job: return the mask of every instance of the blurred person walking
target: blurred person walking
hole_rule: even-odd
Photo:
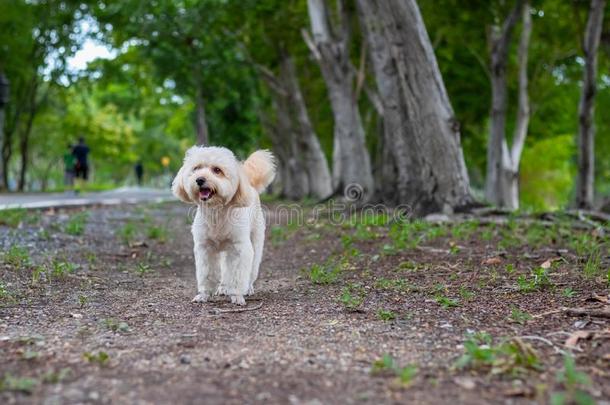
[[[64,168],[64,185],[67,191],[73,188],[74,184],[75,168],[76,160],[75,156],[73,152],[74,147],[72,144],[68,144],[65,152],[63,156]]]
[[[75,175],[78,182],[81,178],[80,183],[83,184],[88,180],[89,169],[88,160],[88,156],[90,149],[86,144],[84,138],[80,137],[77,145],[74,147],[73,152],[76,161],[75,168]]]
[[[142,187],[144,169],[141,161],[139,161],[135,164],[134,168],[137,182],[138,186]]]

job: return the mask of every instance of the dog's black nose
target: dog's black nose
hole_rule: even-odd
[[[205,184],[206,180],[204,177],[200,177],[196,179],[196,184],[199,186],[201,186]]]

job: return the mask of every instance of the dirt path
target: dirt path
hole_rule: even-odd
[[[559,311],[539,318],[530,316],[565,307],[607,308],[608,288],[602,276],[582,277],[582,261],[551,232],[540,247],[529,246],[529,227],[521,244],[502,246],[510,237],[500,228],[469,224],[452,228],[408,229],[403,238],[389,235],[388,226],[343,227],[320,222],[301,226],[289,223],[270,226],[258,290],[248,303],[261,309],[239,313],[222,313],[232,307],[222,299],[203,305],[190,304],[195,288],[187,209],[175,203],[151,206],[89,209],[81,219],[72,211],[56,211],[37,216],[27,213],[14,228],[0,225],[0,245],[5,253],[0,269],[0,340],[0,403],[406,403],[493,403],[546,402],[554,394],[571,395],[581,389],[597,401],[610,400],[610,321],[602,318],[571,317]],[[495,361],[471,361],[464,369],[454,367],[465,351],[466,335],[484,331],[493,339]],[[588,374],[592,385],[567,383],[556,375],[564,368],[565,341],[575,331],[588,331],[573,350],[579,372]],[[553,258],[545,285],[530,270]],[[607,250],[600,254],[600,266],[607,268]],[[484,341],[471,354],[486,354]],[[501,337],[518,338],[503,346]],[[413,244],[412,235],[428,235]],[[277,208],[271,211],[271,219],[278,220]],[[600,249],[608,249],[606,240],[600,240]],[[535,361],[525,355],[535,350]]]

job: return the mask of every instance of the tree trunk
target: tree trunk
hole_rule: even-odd
[[[196,122],[197,144],[200,145],[209,145],[209,140],[208,131],[204,104],[203,91],[201,80],[197,78],[195,99],[196,115]]]
[[[5,181],[4,170],[5,166],[4,161],[4,152],[3,154],[5,140],[4,133],[4,127],[5,111],[4,106],[0,106],[0,191],[6,190],[7,186]]]
[[[519,209],[519,171],[520,161],[524,145],[525,139],[527,135],[530,115],[530,109],[528,93],[528,56],[532,27],[532,19],[529,1],[526,1],[522,9],[522,28],[518,51],[519,84],[518,95],[518,108],[510,155],[509,169],[506,174],[506,192],[507,198],[506,203],[506,207],[512,210]]]
[[[489,202],[501,207],[508,207],[510,198],[508,185],[515,183],[517,174],[512,171],[509,163],[510,158],[505,136],[507,104],[507,90],[506,71],[508,59],[508,54],[512,33],[522,7],[522,2],[518,0],[500,29],[497,25],[493,26],[490,38],[491,46],[491,76],[492,104],[490,120],[490,134],[488,142],[487,159],[487,169],[485,193],[486,197]]]
[[[303,34],[306,42],[320,67],[328,92],[334,119],[333,179],[335,191],[345,191],[349,188],[359,194],[358,199],[360,203],[370,200],[374,190],[374,186],[369,155],[365,143],[365,133],[362,122],[353,85],[354,78],[353,69],[349,56],[349,17],[343,0],[337,1],[339,22],[332,33],[325,0],[308,0],[308,8],[313,38],[304,30]]]
[[[473,202],[470,190],[468,177],[460,143],[459,129],[444,86],[432,47],[417,5],[414,0],[358,0],[358,6],[373,64],[377,86],[383,103],[384,134],[383,141],[387,152],[392,156],[395,163],[397,181],[395,187],[398,203],[409,205],[416,216],[436,211],[450,212],[457,208],[468,206]]]
[[[317,136],[314,131],[300,87],[293,60],[289,55],[284,53],[281,57],[281,74],[287,87],[287,93],[294,111],[299,127],[298,150],[303,154],[304,168],[308,176],[309,190],[310,194],[319,199],[325,198],[332,194],[332,181],[327,161],[321,147]]]
[[[578,208],[589,209],[593,207],[594,199],[594,142],[595,136],[594,119],[594,100],[596,93],[597,65],[597,53],[600,41],[604,12],[605,0],[592,0],[585,32],[583,47],[585,59],[585,65],[583,75],[583,83],[579,108],[578,162],[578,170],[576,192],[576,204]]]
[[[20,163],[20,169],[18,183],[18,191],[25,192],[26,180],[26,176],[29,160],[29,141],[35,115],[37,108],[36,95],[37,97],[38,84],[36,78],[32,85],[29,103],[29,113],[26,125],[21,134],[19,145],[20,155],[21,160]]]

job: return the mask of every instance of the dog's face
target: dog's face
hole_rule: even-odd
[[[187,150],[183,165],[173,181],[172,188],[174,195],[186,202],[214,206],[235,205],[241,207],[251,205],[253,201],[252,196],[253,189],[250,185],[241,164],[230,150],[220,147],[203,147],[195,146]]]

